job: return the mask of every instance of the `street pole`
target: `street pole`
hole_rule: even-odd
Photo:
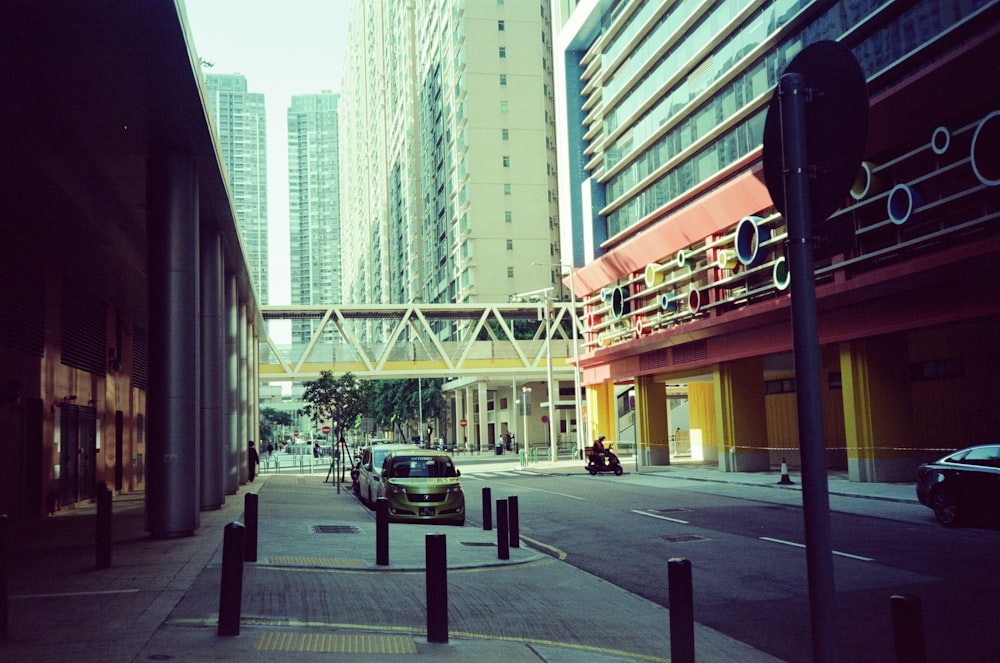
[[[570,287],[571,291],[572,327],[572,338],[574,357],[574,393],[578,455],[579,459],[583,459],[583,452],[585,444],[582,414],[580,364],[578,336],[577,302],[575,294],[574,272],[572,265],[562,265],[569,268]]]
[[[528,451],[528,438],[527,434],[528,426],[527,407],[528,403],[527,399],[531,392],[531,388],[526,386],[522,388],[522,414],[523,432],[524,436],[521,443],[526,452]]]
[[[548,422],[550,442],[550,459],[554,462],[558,460],[556,443],[554,414],[555,408],[555,395],[553,392],[553,375],[551,345],[552,323],[552,300],[546,300],[546,345],[547,367],[548,411]]]
[[[779,81],[783,160],[788,226],[788,243],[791,283],[793,343],[802,474],[802,492],[814,662],[828,663],[834,660],[836,623],[834,574],[830,536],[829,503],[820,383],[821,369],[817,322],[813,245],[806,131],[806,81],[801,73],[785,73]]]

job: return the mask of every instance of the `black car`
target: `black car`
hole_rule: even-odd
[[[950,454],[934,462],[923,464],[918,468],[916,490],[919,501],[932,509],[938,521],[948,527],[958,525],[974,512],[995,517],[1000,514],[1000,444],[989,444],[970,447]]]

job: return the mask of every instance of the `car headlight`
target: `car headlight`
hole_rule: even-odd
[[[936,472],[934,476],[934,480],[939,483],[944,481],[945,477],[944,473],[940,472]]]
[[[448,486],[447,491],[450,494],[455,494],[463,492],[460,485],[450,485],[452,486]]]
[[[393,485],[391,488],[391,493],[395,495],[402,494],[406,494],[406,488],[402,486]]]

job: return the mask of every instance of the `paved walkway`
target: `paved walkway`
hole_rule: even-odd
[[[114,501],[114,545],[111,569],[95,570],[94,536],[95,507],[88,506],[38,521],[11,523],[8,638],[0,644],[0,659],[44,661],[269,660],[314,661],[335,655],[337,661],[550,661],[670,661],[669,611],[529,547],[510,548],[510,559],[500,560],[496,530],[485,531],[475,523],[460,528],[390,525],[388,566],[376,564],[374,516],[345,489],[339,493],[319,475],[279,475],[260,476],[218,511],[202,513],[197,535],[176,540],[151,540],[144,531],[142,494],[117,496]],[[228,524],[241,519],[247,491],[256,493],[259,504],[258,562],[244,564],[240,633],[236,636],[217,636],[223,531]],[[621,480],[666,486],[680,481],[688,488],[774,501],[800,502],[798,477],[791,475],[792,485],[778,485],[778,474],[723,474],[714,468],[675,466],[648,472],[629,471]],[[931,512],[916,504],[912,485],[856,484],[830,475],[831,509],[877,510],[897,501],[913,507],[913,518],[926,522]],[[428,535],[445,534],[447,563],[448,642],[431,643],[427,636],[425,559]],[[698,660],[754,662],[776,659],[710,629],[695,627]],[[516,469],[510,458],[467,460],[459,465],[468,473]],[[584,474],[580,462],[537,464],[530,470],[556,474]],[[470,496],[470,518],[479,514]]]

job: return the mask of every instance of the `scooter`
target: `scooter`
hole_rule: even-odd
[[[599,473],[613,472],[615,476],[621,476],[623,473],[623,469],[617,456],[611,451],[610,445],[605,450],[603,459],[594,453],[592,448],[586,448],[588,462],[586,466],[587,471],[594,477]]]

